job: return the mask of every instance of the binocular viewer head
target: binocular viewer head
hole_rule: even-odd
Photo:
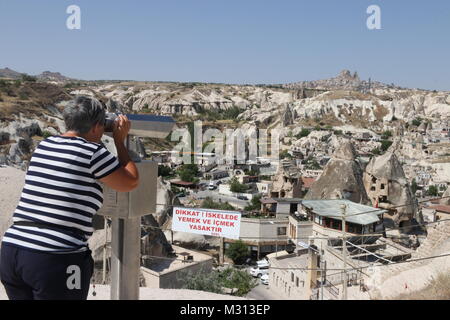
[[[171,132],[175,124],[175,122],[172,117],[166,116],[152,115],[130,114],[125,114],[131,123],[131,127],[129,133],[131,135],[142,137],[159,138],[164,139]],[[106,113],[105,124],[105,132],[112,132],[114,123],[120,114],[121,113]]]

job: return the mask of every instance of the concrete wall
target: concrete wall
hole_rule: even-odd
[[[212,272],[213,260],[212,258],[207,260],[196,262],[192,262],[186,263],[183,267],[168,271],[160,273],[144,267],[141,267],[141,272],[145,280],[146,287],[157,288],[173,289],[178,288],[182,288],[183,284],[184,284],[183,279],[185,279],[188,274],[193,274],[202,273],[206,274]]]
[[[271,267],[276,267],[280,269],[269,268],[269,289],[283,299],[294,300],[309,300],[309,291],[307,287],[307,270],[291,269],[287,269],[283,268],[283,264],[279,263],[279,260],[284,259],[295,258],[296,254],[291,254],[283,257],[271,258],[269,259]],[[307,267],[306,266],[297,266],[300,267]]]
[[[258,242],[267,241],[283,240],[287,240],[287,235],[277,235],[277,228],[282,227],[288,227],[288,219],[270,219],[260,218],[262,219],[254,218],[241,218],[240,236],[243,241],[254,241]]]

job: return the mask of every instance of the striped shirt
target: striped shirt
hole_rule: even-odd
[[[103,191],[101,186],[96,180],[106,177],[120,167],[118,159],[107,150],[103,145],[91,142],[79,137],[52,136],[42,141],[33,153],[25,179],[25,183],[20,199],[13,216],[14,223],[19,222],[19,225],[12,225],[6,232],[3,238],[3,244],[34,250],[56,253],[83,251],[87,249],[87,240],[93,234],[92,217],[100,209],[103,203]],[[33,222],[50,227],[46,228],[20,225],[21,222]]]

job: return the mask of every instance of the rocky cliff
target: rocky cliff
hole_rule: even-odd
[[[347,199],[357,203],[368,204],[370,202],[363,184],[363,171],[359,163],[356,159],[356,153],[351,141],[342,138],[340,147],[335,152],[330,160],[325,167],[323,172],[319,179],[312,185],[305,198],[309,200],[322,199]]]

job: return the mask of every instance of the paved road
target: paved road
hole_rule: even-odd
[[[249,201],[241,200],[234,197],[230,196],[223,195],[218,193],[217,190],[205,190],[203,191],[199,191],[194,195],[198,198],[203,198],[209,197],[213,198],[214,201],[219,201],[219,199],[223,202],[227,202],[232,205],[238,208],[242,209],[249,204]]]
[[[272,290],[271,292],[270,286],[266,285],[264,285],[259,282],[259,284],[248,293],[245,297],[246,298],[260,300],[280,300],[280,296],[275,294]],[[260,281],[259,278],[258,281]]]

